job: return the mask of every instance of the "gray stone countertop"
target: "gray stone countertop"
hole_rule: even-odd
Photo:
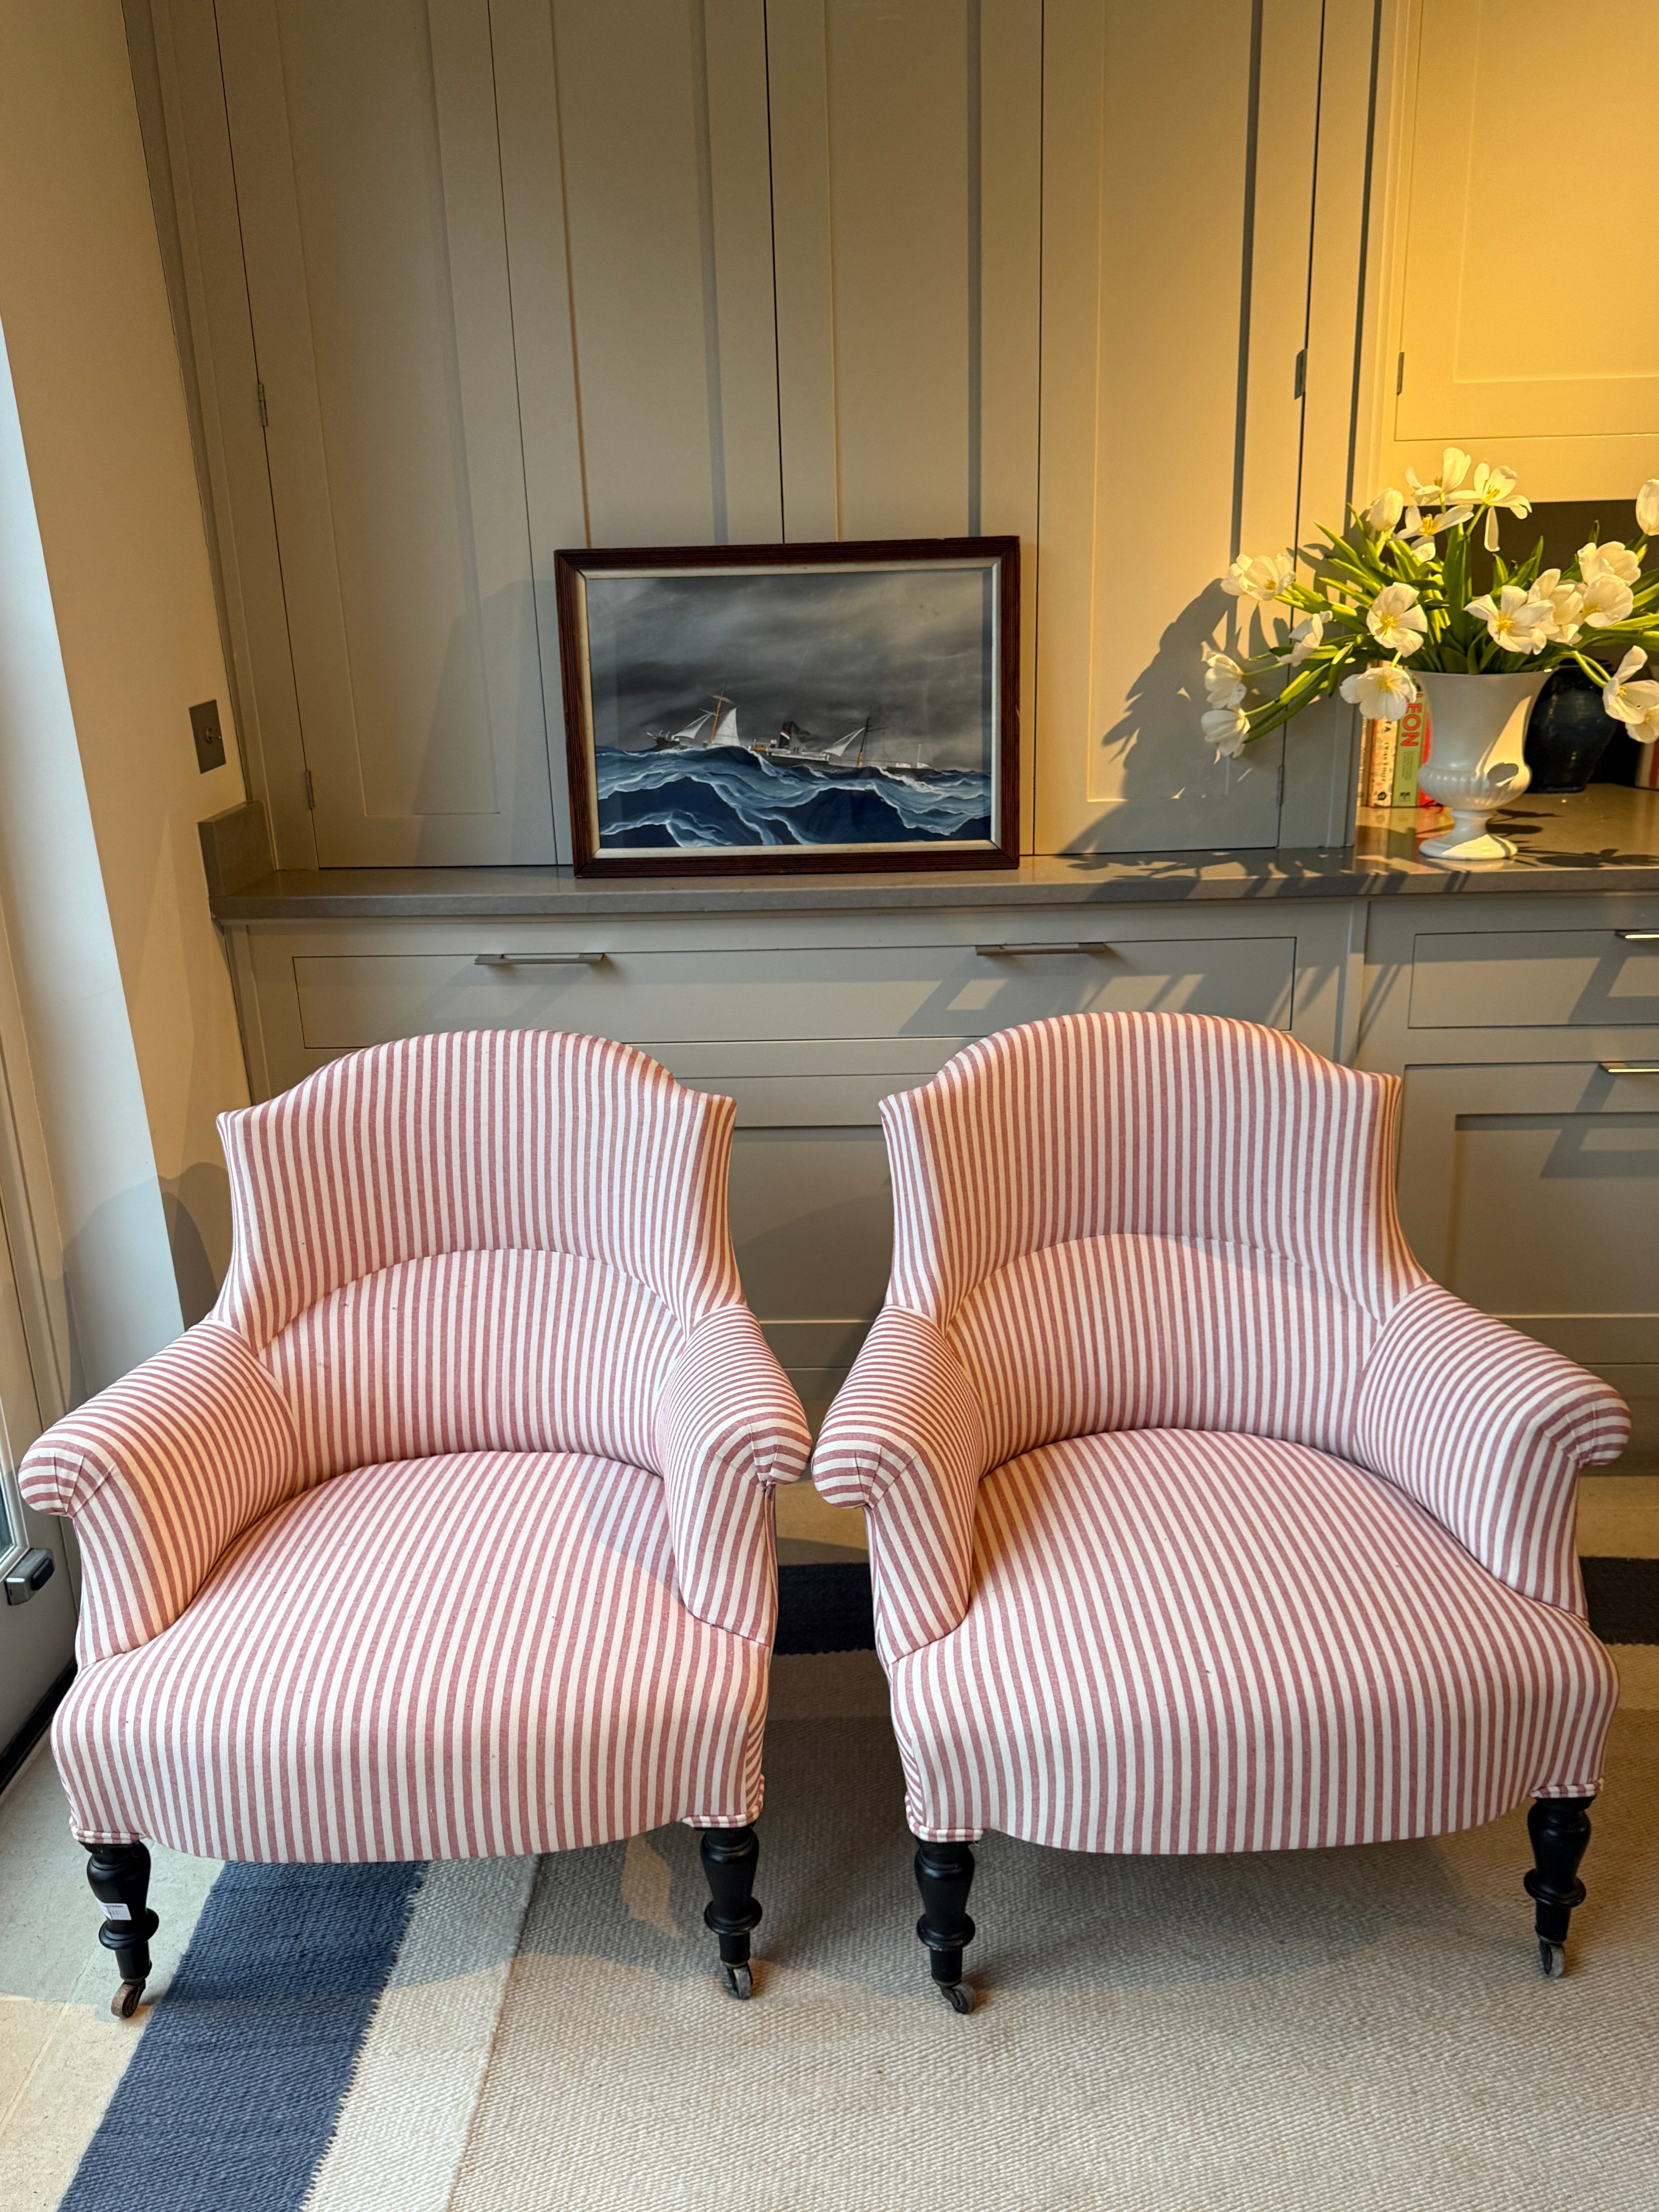
[[[213,915],[224,924],[356,919],[542,916],[653,913],[717,914],[1060,906],[1133,902],[1486,894],[1659,892],[1659,793],[1594,785],[1584,793],[1559,798],[1530,794],[1494,817],[1494,826],[1518,847],[1511,860],[1455,869],[1418,859],[1414,831],[1401,814],[1363,814],[1353,848],[1035,857],[1008,871],[738,877],[725,875],[585,879],[562,867],[337,869],[278,872],[211,899]]]

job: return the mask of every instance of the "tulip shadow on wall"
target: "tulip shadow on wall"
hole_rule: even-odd
[[[1218,759],[1200,728],[1205,708],[1202,652],[1239,607],[1215,582],[1180,611],[1162,632],[1152,659],[1131,679],[1122,711],[1091,744],[1087,789],[1095,819],[1063,849],[1074,854],[1275,848],[1279,842],[1279,797],[1283,741],[1279,732],[1251,744],[1241,757]]]

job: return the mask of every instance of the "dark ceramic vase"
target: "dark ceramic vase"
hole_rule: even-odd
[[[1601,689],[1577,666],[1569,664],[1558,668],[1536,699],[1525,734],[1524,756],[1531,774],[1531,790],[1540,793],[1581,793],[1593,777],[1608,744],[1620,726],[1603,712]]]

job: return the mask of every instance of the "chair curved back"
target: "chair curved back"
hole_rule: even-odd
[[[372,1461],[465,1449],[588,1449],[652,1466],[652,1410],[669,1359],[685,1334],[707,1315],[742,1301],[725,1212],[733,1103],[687,1091],[638,1050],[608,1040],[551,1032],[499,1030],[416,1036],[346,1056],[268,1103],[221,1117],[236,1232],[232,1262],[212,1318],[243,1337],[278,1384],[295,1416],[302,1482]]]
[[[888,1303],[934,1321],[960,1355],[986,1410],[991,1462],[1061,1437],[1114,1428],[1160,1426],[1242,1430],[1338,1449],[1349,1435],[1364,1352],[1398,1300],[1425,1279],[1400,1231],[1391,1185],[1399,1083],[1334,1066],[1279,1031],[1231,1019],[1155,1013],[1072,1016],[997,1033],[959,1054],[930,1085],[883,1102],[895,1192],[895,1253]]]

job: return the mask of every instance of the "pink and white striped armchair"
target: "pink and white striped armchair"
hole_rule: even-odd
[[[1276,1031],[1224,1019],[1157,1014],[1072,1017],[998,1034],[964,1050],[928,1085],[883,1103],[895,1194],[896,1247],[887,1303],[823,1428],[813,1463],[821,1493],[867,1515],[878,1648],[889,1677],[934,1980],[960,2011],[974,2002],[961,1978],[974,1842],[986,1827],[1073,1850],[1147,1854],[1285,1850],[1425,1837],[1486,1822],[1531,1796],[1537,1930],[1546,1972],[1559,1972],[1618,1682],[1589,1624],[1574,1547],[1577,1470],[1617,1456],[1628,1431],[1624,1405],[1604,1382],[1448,1295],[1414,1262],[1399,1229],[1392,1188],[1398,1082],[1335,1066]]]
[[[221,1120],[234,1208],[234,1255],[212,1316],[46,1433],[26,1457],[21,1486],[38,1510],[74,1517],[84,1565],[77,1678],[55,1719],[53,1746],[123,1980],[114,2009],[131,2014],[149,1969],[147,1838],[188,1853],[246,1861],[335,1863],[538,1854],[623,1838],[676,1820],[700,1828],[727,1986],[746,1996],[763,1723],[776,1597],[771,1488],[803,1473],[808,1439],[799,1406],[742,1300],[726,1220],[732,1102],[687,1091],[635,1049],[584,1036],[509,1031],[415,1038],[346,1057],[270,1103]]]

